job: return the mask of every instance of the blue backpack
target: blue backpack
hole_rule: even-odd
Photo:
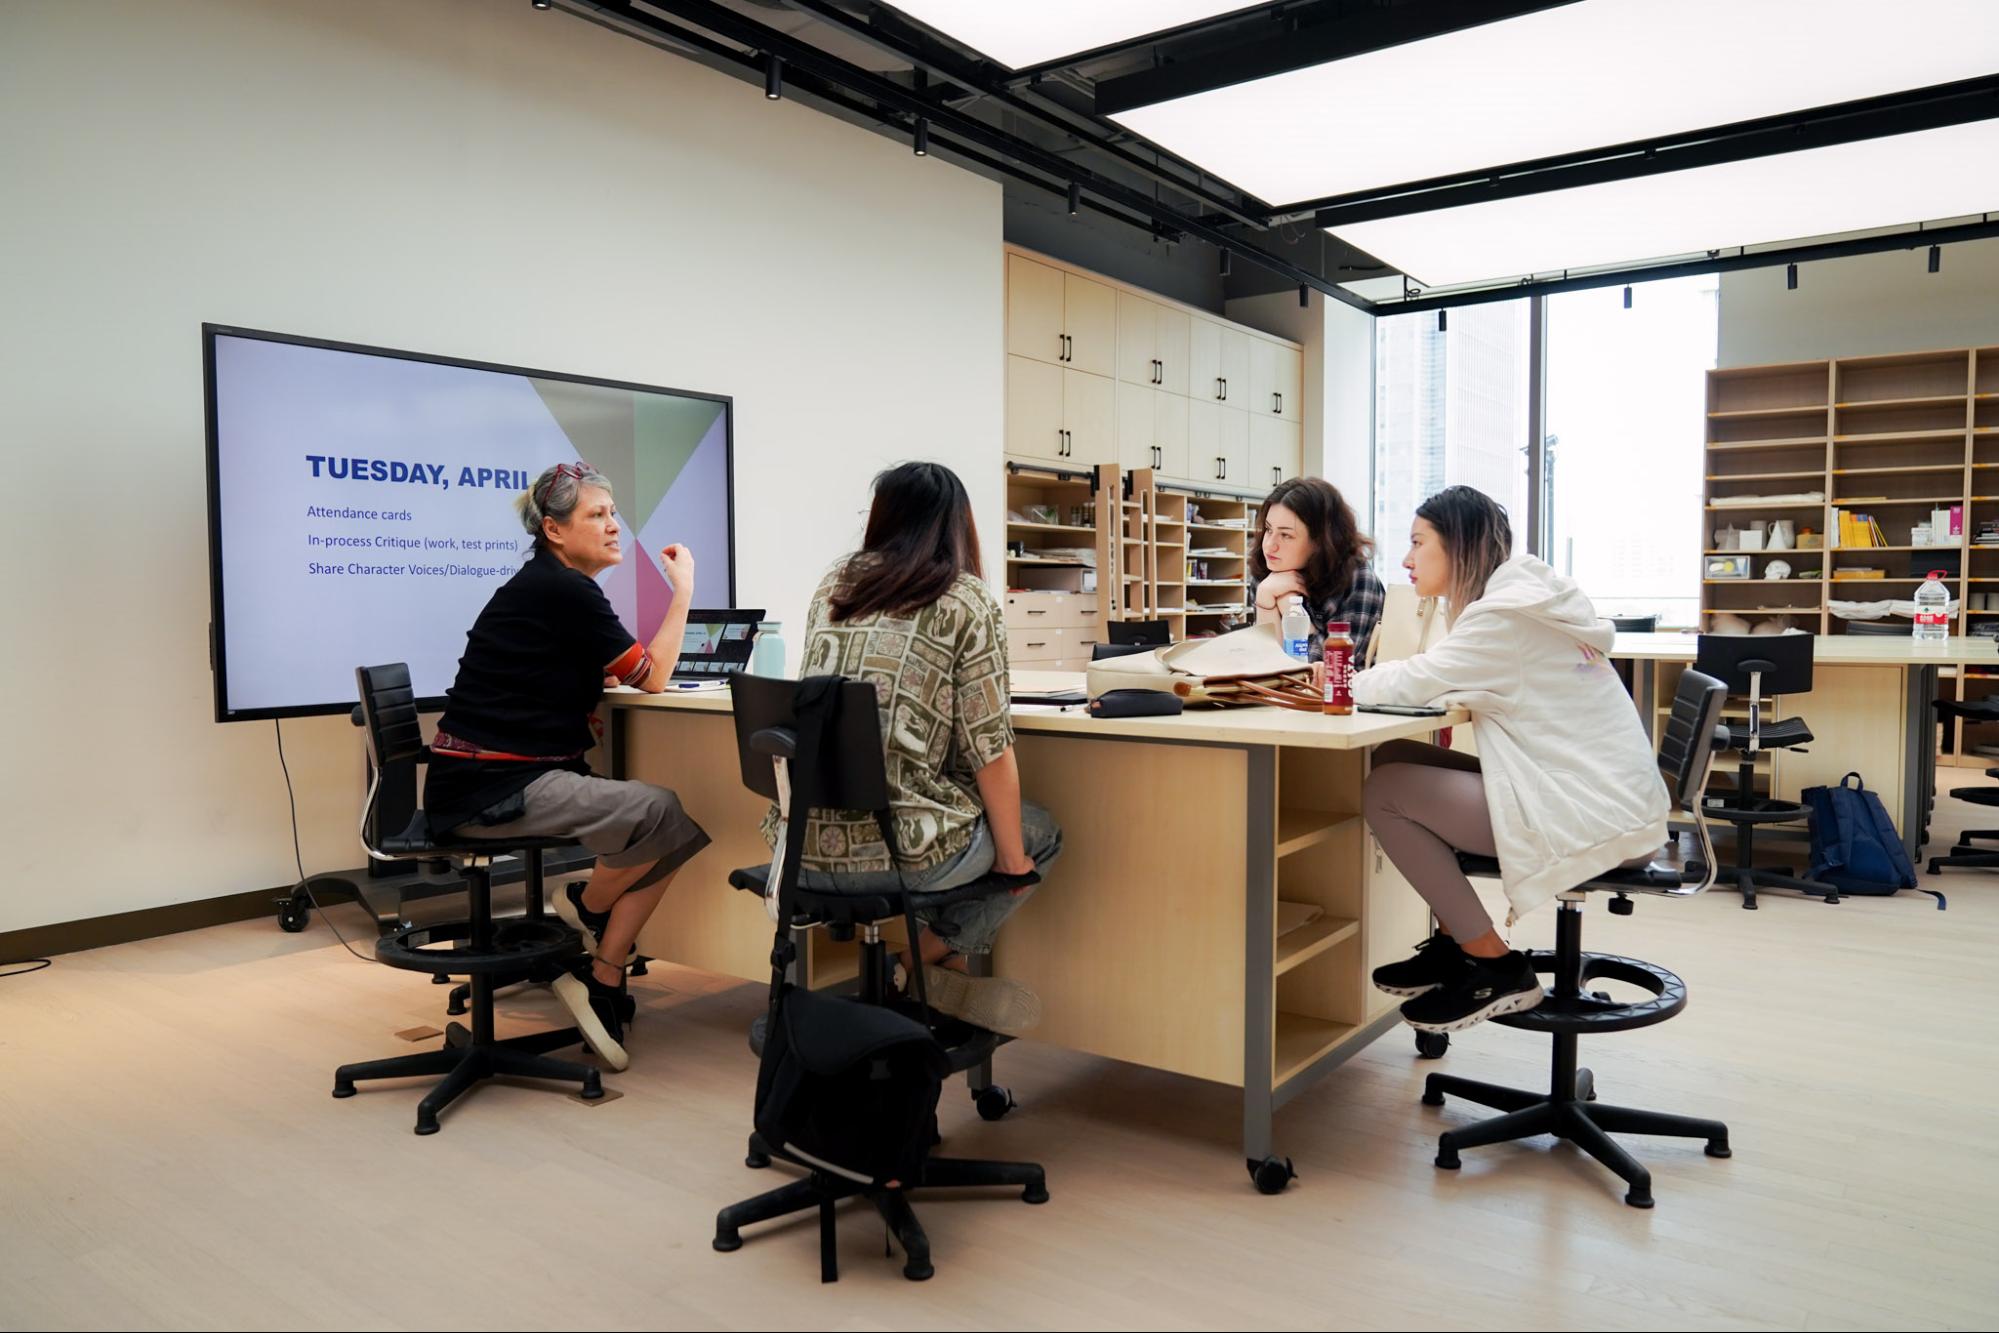
[[[1810,877],[1853,895],[1887,895],[1916,887],[1915,871],[1905,847],[1878,795],[1866,789],[1858,773],[1848,772],[1837,787],[1815,787],[1801,791],[1801,799],[1811,812]]]

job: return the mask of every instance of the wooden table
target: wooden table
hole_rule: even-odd
[[[1252,1166],[1275,1156],[1271,1119],[1278,1108],[1395,1024],[1397,1000],[1373,990],[1368,974],[1427,934],[1428,910],[1381,853],[1361,820],[1361,792],[1371,746],[1469,720],[1360,714],[1334,718],[1266,708],[1192,711],[1175,717],[1112,720],[1019,708],[1014,718],[1025,795],[1049,808],[1064,831],[1064,852],[1033,899],[1001,930],[993,970],[1035,989],[1046,1006],[1035,1040],[1243,1088],[1243,1153]],[[647,955],[750,980],[767,980],[771,930],[760,900],[725,887],[726,870],[769,861],[757,828],[767,804],[743,788],[726,694],[609,694],[612,773],[672,787],[715,840],[666,898],[639,941]],[[805,957],[805,982],[816,987],[841,984],[856,974],[853,950],[813,933]],[[1280,923],[1310,913],[1313,919],[1279,934]]]
[[[1917,856],[1935,782],[1936,729],[1932,710],[1940,668],[1999,664],[1999,644],[1988,638],[1951,637],[1939,644],[1917,645],[1911,638],[1826,635],[1815,638],[1813,690],[1781,700],[1782,715],[1803,717],[1815,737],[1808,751],[1775,751],[1772,760],[1770,796],[1795,801],[1803,787],[1837,784],[1846,773],[1857,771],[1895,819],[1912,860]],[[1617,634],[1610,657],[1632,663],[1635,698],[1650,735],[1655,736],[1681,671],[1695,662],[1697,639],[1685,633]]]

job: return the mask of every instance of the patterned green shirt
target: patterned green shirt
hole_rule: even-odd
[[[819,585],[808,613],[801,676],[832,675],[873,682],[878,693],[895,830],[904,871],[922,871],[940,865],[964,851],[983,812],[974,781],[977,770],[1000,758],[1015,741],[1010,719],[1007,638],[1002,607],[980,579],[963,573],[938,600],[912,614],[875,614],[834,622],[827,602],[840,581],[838,566]],[[808,824],[804,856],[807,868],[826,873],[888,872],[892,866],[872,813],[822,810]],[[774,807],[763,823],[764,839],[775,847],[777,813]]]

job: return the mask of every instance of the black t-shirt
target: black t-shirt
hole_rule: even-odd
[[[566,566],[546,551],[538,551],[514,577],[496,591],[471,628],[438,730],[484,750],[540,758],[535,762],[443,756],[429,766],[423,802],[433,831],[447,831],[511,796],[555,767],[586,771],[579,754],[596,744],[590,720],[602,696],[606,671],[625,674],[644,653],[593,578]]]

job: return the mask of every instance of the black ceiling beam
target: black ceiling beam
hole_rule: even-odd
[[[992,62],[952,56],[938,49],[938,43],[923,40],[921,26],[904,22],[877,9],[864,21],[829,0],[786,0],[791,6],[848,36],[868,44],[931,75],[959,85],[1015,113],[1074,138],[1148,178],[1175,189],[1212,211],[1212,216],[1259,229],[1268,225],[1268,206],[1240,192],[1232,199],[1206,186],[1201,168],[1162,151],[1155,162],[1112,140],[1112,128],[1031,94],[1013,90]],[[1162,170],[1162,163],[1171,163],[1177,170]]]
[[[1166,61],[1156,67],[1096,82],[1095,113],[1104,116],[1415,42],[1568,4],[1576,0],[1424,0],[1390,7],[1357,9],[1349,4],[1323,4],[1303,7],[1286,14],[1285,30],[1224,49]],[[1146,39],[1125,45],[1138,48],[1158,39]],[[1063,65],[1081,64],[1080,58]]]
[[[831,55],[796,36],[775,30],[709,0],[649,0],[644,8],[628,0],[572,0],[597,12],[674,41],[688,42],[689,33],[651,11],[659,10],[748,50],[736,54],[735,63],[761,85],[762,67],[748,52],[773,53],[784,59],[788,80],[804,74],[857,95],[874,108],[863,112],[886,125],[905,126],[920,117],[928,120],[933,143],[948,135],[969,154],[983,151],[1062,184],[1045,187],[1064,194],[1071,179],[1108,206],[1106,214],[1161,234],[1176,233],[1229,251],[1296,284],[1306,285],[1337,301],[1366,311],[1373,304],[1332,282],[1217,227],[1160,205],[1155,199],[905,87],[895,81]],[[1034,176],[1009,171],[1018,178],[1034,181]]]
[[[1999,116],[1999,74],[1974,79],[1638,141],[1308,201],[1279,209],[1280,217],[1310,211],[1316,225],[1336,229],[1342,225],[1702,167],[1983,120]]]
[[[1708,273],[1730,272],[1949,244],[1999,236],[1999,220],[1988,218],[1978,222],[1750,251],[1738,250],[1693,259],[1622,268],[1542,280],[1523,280],[1514,284],[1371,303],[1371,313],[1380,317],[1460,307]],[[1912,282],[1924,276],[1912,273]]]

